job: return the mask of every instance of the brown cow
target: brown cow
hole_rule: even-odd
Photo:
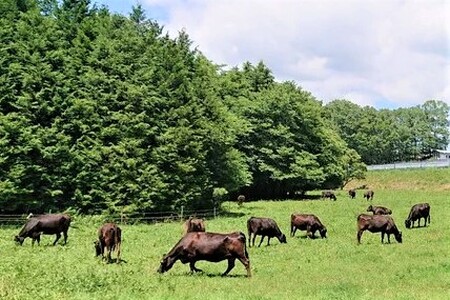
[[[322,199],[327,198],[329,198],[335,201],[337,200],[336,196],[334,192],[335,191],[327,190],[326,191],[322,191],[321,199],[322,197]]]
[[[250,262],[246,247],[246,238],[244,233],[240,232],[235,232],[226,234],[203,232],[192,232],[186,234],[170,251],[168,254],[163,256],[158,272],[163,273],[171,269],[175,262],[179,260],[184,264],[189,263],[191,272],[199,272],[203,271],[195,267],[196,261],[204,260],[212,262],[218,262],[224,260],[228,260],[228,267],[222,276],[226,275],[234,268],[236,258],[245,266],[247,272],[247,276],[251,278]]]
[[[392,210],[388,208],[381,206],[375,206],[369,205],[368,209],[367,207],[367,212],[373,212],[374,215],[390,215],[392,214]]]
[[[96,252],[96,256],[102,255],[102,259],[105,259],[105,249],[106,247],[107,254],[106,258],[108,262],[112,262],[111,252],[117,250],[117,257],[116,262],[120,264],[121,244],[121,229],[116,224],[112,223],[107,223],[99,228],[98,233],[98,241],[94,242]]]
[[[240,206],[242,206],[246,199],[246,198],[245,196],[241,194],[241,196],[240,194],[237,198],[238,204]]]
[[[297,229],[302,230],[307,230],[307,235],[311,238],[315,238],[315,232],[318,230],[322,238],[326,238],[327,229],[321,222],[318,217],[312,214],[291,214],[291,236],[294,236]]]
[[[184,229],[184,233],[193,232],[205,232],[205,223],[203,219],[198,219],[190,217],[183,225]]]
[[[71,221],[70,216],[65,214],[45,214],[43,215],[35,216],[31,216],[21,230],[18,235],[16,235],[14,239],[18,244],[22,245],[25,239],[28,237],[32,238],[32,245],[36,241],[40,244],[40,236],[42,232],[42,234],[51,235],[55,234],[56,238],[52,245],[56,245],[61,236],[62,231],[64,238],[64,245],[67,243],[68,231]]]
[[[247,222],[248,235],[249,241],[249,247],[253,242],[254,247],[256,237],[258,234],[262,236],[258,246],[259,248],[267,235],[268,239],[267,245],[270,246],[270,238],[275,237],[282,243],[287,243],[286,236],[282,233],[277,224],[273,219],[267,218],[263,218],[251,217]],[[253,239],[251,244],[252,233],[253,235]]]
[[[415,204],[411,209],[408,217],[405,221],[405,227],[409,229],[409,228],[414,227],[414,223],[417,219],[418,221],[418,227],[420,227],[420,219],[423,218],[425,222],[424,227],[426,227],[427,223],[427,218],[429,224],[431,222],[430,211],[430,205],[427,203],[418,203],[420,204]]]
[[[350,189],[348,192],[350,198],[353,199],[356,197],[356,190],[354,189]]]
[[[388,243],[390,243],[390,235],[393,233],[397,242],[402,243],[402,233],[398,229],[394,221],[391,216],[383,215],[374,215],[360,214],[357,219],[357,225],[358,229],[357,238],[358,244],[360,244],[362,235],[365,230],[367,230],[372,233],[381,232],[381,242],[384,243],[384,235],[387,234],[388,239]]]
[[[368,190],[364,192],[363,197],[367,199],[367,201],[369,200],[373,200],[374,193],[373,190]]]

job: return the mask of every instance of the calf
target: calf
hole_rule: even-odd
[[[350,198],[353,199],[356,197],[356,190],[354,189],[350,189],[348,192]]]
[[[244,195],[240,194],[242,195],[240,195],[237,197],[238,205],[241,206],[242,206],[246,199]]]
[[[267,244],[269,247],[271,238],[275,237],[282,243],[287,243],[286,236],[282,233],[277,224],[273,219],[267,218],[261,218],[251,217],[247,222],[248,235],[249,241],[249,246],[254,245],[257,234],[262,236],[258,247],[260,247],[266,235],[268,238]],[[251,238],[253,233],[253,240]]]
[[[381,206],[375,206],[369,205],[368,209],[367,207],[367,212],[373,212],[374,215],[391,215],[392,213],[391,209]]]
[[[184,224],[184,233],[193,232],[205,232],[205,224],[203,219],[197,219],[190,217]]]
[[[307,230],[307,235],[311,238],[315,238],[315,232],[318,230],[322,238],[326,238],[327,229],[321,222],[318,217],[312,214],[291,214],[291,236],[294,236],[297,229],[302,230]]]
[[[107,256],[106,258],[108,262],[112,261],[111,252],[117,250],[117,258],[116,262],[118,263],[120,262],[121,246],[121,229],[116,224],[112,223],[107,223],[99,228],[98,233],[98,241],[94,242],[96,252],[96,256],[102,255],[102,258],[105,259],[105,247],[107,252]]]
[[[405,221],[405,227],[409,229],[409,228],[414,227],[414,223],[417,219],[418,221],[418,227],[420,227],[420,219],[423,218],[425,223],[424,226],[425,228],[427,224],[427,218],[429,223],[431,222],[430,211],[430,205],[427,203],[418,203],[420,204],[415,204],[411,209],[408,217]]]
[[[189,263],[191,272],[201,272],[201,270],[195,267],[195,262],[202,260],[213,262],[218,262],[224,260],[228,260],[228,267],[222,276],[226,275],[234,268],[236,258],[245,266],[247,272],[247,276],[251,278],[250,262],[246,247],[246,236],[241,232],[235,232],[226,234],[203,232],[192,232],[186,234],[170,251],[167,255],[164,255],[159,267],[158,272],[163,273],[171,269],[175,262],[179,260],[184,264]]]
[[[368,190],[364,192],[363,197],[367,199],[367,201],[369,200],[373,200],[374,193],[373,190]]]
[[[322,199],[327,198],[333,199],[335,202],[337,199],[334,192],[329,190],[325,191],[322,191]]]
[[[357,219],[357,225],[358,229],[357,238],[358,244],[360,244],[362,235],[365,230],[367,230],[372,233],[381,232],[381,242],[384,243],[384,235],[387,234],[388,239],[388,243],[390,243],[390,235],[393,233],[397,242],[402,243],[402,233],[398,229],[394,221],[391,216],[383,215],[374,215],[360,214]]]
[[[56,238],[52,245],[56,245],[61,236],[61,231],[64,236],[64,244],[67,244],[68,231],[71,221],[70,216],[65,214],[47,214],[45,215],[33,216],[29,218],[19,233],[14,239],[18,244],[22,245],[25,239],[29,236],[32,240],[32,246],[36,240],[40,244],[40,233],[50,235],[56,234]]]

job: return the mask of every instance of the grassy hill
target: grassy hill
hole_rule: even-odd
[[[390,190],[421,190],[446,191],[450,191],[450,168],[424,168],[422,169],[406,169],[371,171],[367,172],[366,179],[352,181],[347,185],[346,189],[355,188],[365,185],[375,190],[383,189]]]

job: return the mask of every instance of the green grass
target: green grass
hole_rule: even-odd
[[[450,207],[449,194],[443,190],[387,190],[377,190],[373,202],[391,208],[396,222],[403,234],[404,242],[399,245],[393,237],[390,244],[381,244],[379,234],[364,233],[361,246],[356,244],[356,216],[367,209],[368,203],[359,194],[356,200],[347,199],[344,191],[339,192],[338,201],[334,202],[327,200],[249,202],[239,209],[234,202],[223,205],[236,216],[207,220],[207,230],[214,232],[242,231],[246,233],[246,220],[251,216],[262,216],[274,218],[285,234],[289,235],[290,214],[294,212],[315,213],[328,228],[328,239],[305,239],[305,232],[298,232],[295,238],[288,237],[288,244],[281,244],[274,239],[269,247],[249,248],[253,277],[247,280],[245,269],[239,261],[228,277],[220,277],[227,267],[226,261],[220,263],[198,262],[197,266],[205,271],[201,274],[189,275],[189,266],[177,262],[169,272],[161,275],[156,272],[162,255],[168,252],[182,235],[182,223],[162,223],[150,225],[123,225],[123,259],[128,262],[120,264],[107,264],[94,257],[93,243],[99,224],[96,218],[80,218],[75,221],[77,227],[69,230],[69,243],[65,246],[50,246],[55,236],[43,236],[40,246],[31,247],[31,242],[28,238],[23,247],[16,246],[12,240],[19,228],[0,228],[0,299],[251,299],[448,299],[450,288]],[[412,204],[425,201],[431,204],[431,225],[426,228],[407,230],[404,226],[404,221]]]

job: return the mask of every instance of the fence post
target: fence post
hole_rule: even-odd
[[[181,206],[181,214],[180,212],[181,221],[183,221],[184,207],[185,206]]]
[[[123,225],[123,206],[121,210],[120,224]]]
[[[215,219],[216,217],[216,206],[214,206],[213,213]]]

